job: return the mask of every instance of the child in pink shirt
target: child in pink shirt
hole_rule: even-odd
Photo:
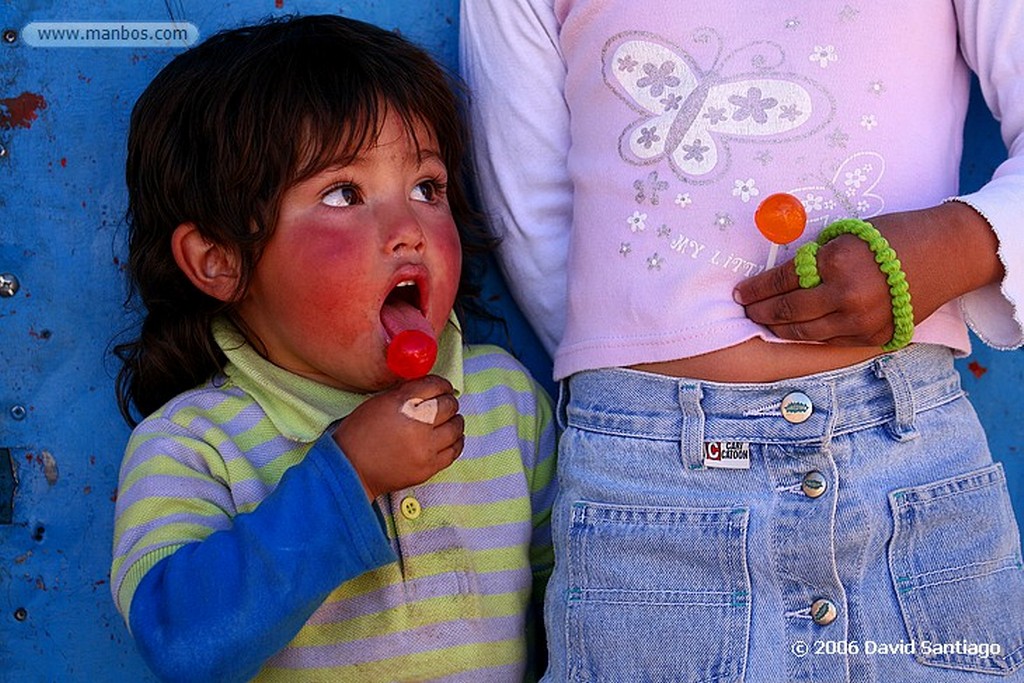
[[[552,515],[556,562],[546,606],[551,680],[710,681],[963,681],[994,673],[1017,681],[1024,658],[1024,628],[1011,615],[1024,609],[1024,582],[1019,537],[1001,466],[994,462],[952,362],[969,350],[968,326],[993,347],[1014,348],[1022,344],[1024,164],[1024,12],[1018,2],[910,0],[902,3],[567,0],[468,0],[462,3],[462,68],[472,91],[477,169],[485,208],[504,240],[500,255],[510,286],[554,358],[554,377],[561,382],[560,498]],[[975,194],[957,196],[962,133],[972,70],[1001,126],[1011,155]],[[807,231],[769,265],[770,244],[753,226],[760,200],[778,191],[796,196],[807,214]],[[900,264],[871,233],[841,235],[820,248],[815,263],[821,284],[805,289],[792,262],[797,249],[839,219],[888,239]],[[912,311],[890,289],[897,270],[909,285]]]

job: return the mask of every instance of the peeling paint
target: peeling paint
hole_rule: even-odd
[[[50,452],[46,451],[42,451],[38,459],[42,462],[44,475],[49,485],[52,486],[57,483],[59,476],[59,472],[56,460]]]
[[[25,92],[14,98],[0,99],[0,105],[3,109],[0,113],[0,130],[9,130],[17,127],[24,128],[31,128],[31,122],[37,118],[39,111],[47,107],[47,102],[43,96],[35,93]]]

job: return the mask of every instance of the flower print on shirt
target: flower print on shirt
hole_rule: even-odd
[[[602,61],[605,84],[641,116],[623,130],[619,140],[620,156],[630,164],[647,165],[665,159],[679,180],[692,183],[710,183],[725,174],[731,165],[730,144],[739,142],[776,143],[808,137],[826,126],[836,113],[833,98],[819,83],[797,74],[779,71],[786,58],[781,46],[767,42],[751,43],[724,55],[721,37],[712,29],[699,29],[687,41],[688,50],[654,34],[630,31],[613,36],[604,46]]]
[[[665,88],[675,88],[679,86],[681,81],[678,76],[672,75],[676,65],[670,61],[665,61],[658,66],[649,62],[644,64],[642,68],[645,75],[637,81],[637,87],[649,89],[651,97],[658,97],[664,92]]]
[[[793,104],[784,105],[780,108],[779,117],[780,119],[784,119],[792,122],[800,118],[802,114],[797,105]]]
[[[745,96],[731,95],[728,99],[736,108],[732,118],[736,121],[742,121],[748,117],[760,124],[765,124],[768,120],[768,112],[779,104],[775,97],[762,97],[762,89],[755,87],[749,87]],[[796,105],[790,105],[795,112]]]
[[[746,180],[739,179],[735,180],[732,195],[739,197],[744,203],[748,203],[754,197],[760,194],[759,190],[756,186],[755,180],[751,178]]]
[[[642,128],[638,139],[638,143],[644,145],[645,148],[650,149],[652,145],[658,142],[662,139],[657,133],[657,129],[653,126],[648,128]]]
[[[683,145],[682,149],[684,153],[683,160],[694,160],[698,162],[703,162],[705,159],[705,154],[711,150],[711,147],[702,144],[702,142],[699,138],[694,140],[692,144],[688,145]]]
[[[712,106],[708,106],[703,116],[705,118],[712,124],[720,123],[727,120],[727,112],[725,108],[720,108]]]
[[[634,181],[633,186],[634,190],[636,190],[635,199],[639,205],[647,201],[652,205],[658,205],[660,201],[660,193],[668,188],[669,183],[659,179],[659,175],[657,171],[651,171],[645,179],[638,179]]]
[[[838,61],[838,55],[836,49],[833,45],[822,46],[818,45],[814,49],[810,56],[810,61],[817,62],[822,69],[826,68],[832,63]]]
[[[646,222],[648,215],[639,211],[635,211],[627,220],[630,230],[635,233],[642,232],[646,229]]]
[[[848,157],[841,162],[830,178],[817,185],[810,185],[793,189],[788,192],[800,199],[807,213],[807,225],[817,224],[824,226],[835,220],[848,217],[867,218],[880,214],[884,210],[885,200],[873,192],[884,174],[885,166],[884,158],[876,152],[859,152]]]
[[[845,5],[840,11],[838,15],[841,21],[848,23],[854,22],[858,17],[861,11],[849,5]]]

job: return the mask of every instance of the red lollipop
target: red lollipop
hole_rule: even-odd
[[[406,329],[395,335],[388,345],[386,353],[386,362],[389,369],[397,375],[408,380],[420,378],[428,374],[434,365],[438,350],[437,344],[434,338],[422,331],[415,329]]]
[[[789,243],[799,238],[806,226],[807,217],[806,212],[801,201],[791,194],[783,193],[776,193],[765,198],[756,209],[754,216],[755,225],[764,236],[772,243],[766,268],[771,269],[775,264],[779,245]]]

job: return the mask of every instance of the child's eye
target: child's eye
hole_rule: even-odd
[[[436,180],[425,180],[418,184],[412,191],[410,197],[415,200],[430,203],[436,202],[443,194],[445,185]]]
[[[327,206],[336,207],[344,207],[351,206],[359,202],[359,194],[355,187],[350,185],[341,185],[327,191],[322,197],[321,202]]]

